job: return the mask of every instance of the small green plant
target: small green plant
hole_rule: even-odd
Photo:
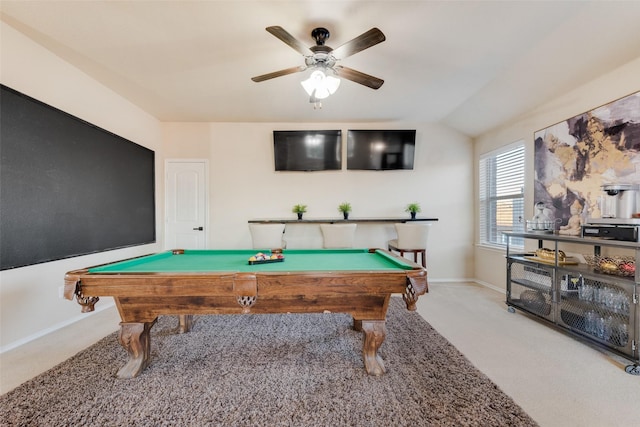
[[[343,216],[345,220],[347,220],[349,216],[349,213],[351,210],[352,209],[350,203],[346,202],[342,202],[338,207],[338,211],[343,213]]]
[[[294,213],[305,213],[307,210],[307,205],[299,204],[297,204],[293,206],[292,211]]]
[[[421,212],[421,208],[419,203],[411,203],[406,206],[405,211],[406,212],[412,213],[416,213]]]
[[[338,207],[338,211],[343,213],[347,213],[351,212],[352,208],[350,203],[346,202],[342,202]]]

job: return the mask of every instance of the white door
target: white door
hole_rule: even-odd
[[[165,202],[166,211],[165,216],[166,220],[165,233],[165,249],[205,249],[207,244],[207,223],[206,219],[207,205],[206,178],[206,160],[167,160],[166,165]]]

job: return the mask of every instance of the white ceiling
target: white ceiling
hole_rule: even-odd
[[[323,122],[368,122],[397,121],[440,122],[471,136],[483,133],[640,56],[640,1],[193,1],[27,1],[0,0],[1,19],[162,121]],[[385,42],[340,61],[343,65],[386,80],[382,88],[375,90],[344,80],[337,93],[324,101],[322,110],[313,108],[299,83],[309,71],[254,84],[250,77],[303,64],[303,56],[264,30],[268,26],[279,25],[310,47],[315,43],[309,34],[314,27],[324,26],[332,33],[327,45],[335,48],[376,26],[387,36]]]

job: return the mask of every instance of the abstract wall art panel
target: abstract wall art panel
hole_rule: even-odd
[[[582,218],[600,218],[603,193],[601,186],[605,184],[640,184],[640,91],[632,94],[538,131],[534,133],[534,204],[542,201],[553,218],[558,219],[561,225],[565,225],[571,216],[570,207],[579,204],[582,208]]]

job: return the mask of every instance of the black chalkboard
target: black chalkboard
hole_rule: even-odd
[[[4,270],[24,266],[113,249],[155,242],[155,193],[154,152],[148,149],[0,84],[0,268]]]

